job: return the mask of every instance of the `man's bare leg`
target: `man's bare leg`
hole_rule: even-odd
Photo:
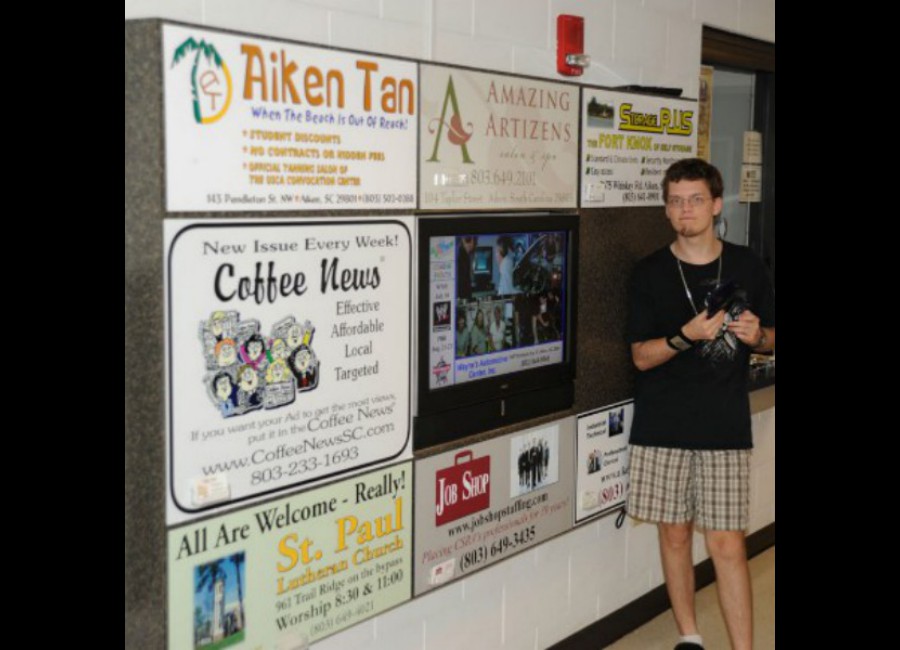
[[[752,650],[752,601],[750,580],[745,541],[744,531],[707,530],[705,534],[707,548],[715,568],[718,597],[733,650]]]
[[[698,634],[694,605],[695,585],[694,569],[692,559],[692,546],[693,524],[690,522],[681,524],[658,523],[658,528],[662,565],[668,593],[679,632],[682,636]]]

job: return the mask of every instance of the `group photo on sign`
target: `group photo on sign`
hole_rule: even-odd
[[[514,233],[494,235],[470,235],[457,238],[456,358],[461,358],[561,339],[563,313],[561,307],[565,266],[565,251],[562,233]]]

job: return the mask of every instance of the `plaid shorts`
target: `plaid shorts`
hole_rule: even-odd
[[[627,513],[636,519],[657,523],[682,523],[693,521],[698,528],[710,530],[746,530],[749,523],[749,482],[750,450],[691,450],[630,445],[630,488],[626,506]]]

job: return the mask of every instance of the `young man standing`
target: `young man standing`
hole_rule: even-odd
[[[749,249],[720,241],[713,225],[723,206],[723,183],[718,169],[700,159],[685,159],[668,168],[662,183],[666,214],[676,234],[675,241],[639,262],[632,276],[626,332],[635,365],[639,369],[634,420],[631,433],[630,490],[627,506],[630,516],[657,524],[664,577],[681,639],[675,650],[703,648],[695,617],[692,538],[695,525],[703,534],[716,571],[719,600],[733,649],[750,650],[752,643],[751,591],[745,544],[749,505],[749,458],[752,445],[748,385],[750,351],[773,350],[775,342],[774,293],[762,263]]]

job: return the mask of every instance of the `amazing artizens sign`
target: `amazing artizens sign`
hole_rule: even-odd
[[[420,171],[421,209],[575,208],[577,198],[577,152],[579,91],[577,86],[431,65],[421,65]]]

